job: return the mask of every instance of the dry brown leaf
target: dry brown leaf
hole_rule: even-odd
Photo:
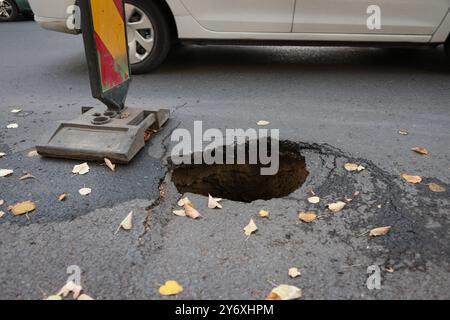
[[[130,114],[129,112],[122,112],[119,117],[121,119],[125,119],[129,118]]]
[[[248,225],[244,228],[244,232],[246,236],[249,236],[258,230],[258,229],[253,219],[251,219]]]
[[[80,175],[84,175],[88,173],[90,170],[90,169],[87,163],[83,163],[79,165],[75,165],[73,168],[72,173]]]
[[[310,213],[301,212],[298,214],[298,218],[302,221],[308,223],[312,222],[317,219],[317,215],[314,213],[308,212]]]
[[[403,174],[402,177],[404,180],[410,183],[414,184],[418,184],[422,182],[422,178],[419,176]]]
[[[32,201],[23,201],[25,202],[18,203],[8,208],[8,211],[10,211],[14,214],[12,215],[18,216],[32,212],[36,209],[36,204]]]
[[[19,180],[23,181],[24,180],[31,179],[35,179],[35,178],[32,174],[28,173],[26,174],[19,179]]]
[[[223,199],[219,198],[214,198],[209,194],[208,204],[208,208],[213,209],[217,208],[222,209],[222,205],[219,202]]]
[[[58,293],[57,295],[60,296],[65,297],[69,295],[71,293],[73,293],[73,298],[76,299],[79,297],[82,290],[82,288],[81,286],[76,284],[72,281],[69,281],[64,285]]]
[[[257,122],[257,125],[260,126],[266,126],[270,124],[270,122],[265,120],[261,120]]]
[[[320,202],[320,197],[316,196],[311,196],[313,197],[310,197],[307,199],[309,203],[314,204],[316,204]]]
[[[0,169],[0,177],[7,177],[13,174],[14,172],[13,170],[7,169]]]
[[[133,211],[131,211],[124,219],[120,224],[118,228],[115,233],[117,234],[121,228],[124,230],[128,231],[132,229],[133,225],[132,221],[133,217]]]
[[[260,210],[259,212],[259,216],[262,218],[268,218],[270,213],[268,212],[270,211],[264,210]]]
[[[352,163],[346,163],[344,166],[345,169],[349,172],[353,172],[355,171],[360,172],[366,169],[365,168],[365,167],[361,165]]]
[[[301,274],[301,273],[298,268],[294,267],[289,269],[288,274],[291,278],[296,278],[302,275]]]
[[[150,128],[148,129],[144,132],[144,141],[146,142],[150,140],[154,134],[156,134],[158,131]]]
[[[79,194],[83,196],[87,196],[87,195],[91,194],[92,190],[91,188],[83,187],[85,188],[81,188],[79,191]]]
[[[197,219],[201,217],[200,213],[191,205],[190,204],[186,204],[184,207],[184,209],[186,216],[192,219]]]
[[[66,200],[67,198],[67,194],[65,193],[63,194],[61,194],[58,198],[59,201],[62,202]]]
[[[111,162],[108,158],[104,158],[104,161],[106,165],[110,170],[114,172],[116,167],[116,165]]]
[[[337,201],[339,202],[329,204],[328,207],[328,209],[334,213],[338,213],[339,212],[346,206],[346,203],[341,201]]]
[[[17,129],[19,127],[17,123],[12,123],[8,125],[7,124],[7,129]]]
[[[385,226],[387,227],[383,227],[372,229],[369,234],[374,237],[386,235],[390,231],[392,227],[390,226]]]
[[[422,147],[418,147],[414,148],[411,150],[421,155],[428,155],[428,150],[426,148]]]
[[[35,150],[32,150],[27,153],[27,157],[34,157],[39,155],[37,151],[38,150],[33,149]]]
[[[446,189],[440,185],[439,185],[435,183],[431,183],[429,184],[428,185],[429,189],[434,192],[439,193],[447,192],[446,191]]]
[[[301,298],[302,296],[302,291],[301,289],[294,286],[288,285],[286,285],[282,284],[284,285],[280,285],[273,289],[266,299],[269,300],[296,300]]]
[[[77,300],[84,301],[89,301],[96,300],[94,299],[88,295],[86,294],[81,294],[77,299]]]
[[[169,296],[176,295],[180,293],[184,290],[183,288],[177,281],[173,280],[168,280],[164,285],[160,286],[159,291],[159,293],[163,296]]]
[[[178,216],[181,217],[186,217],[186,213],[185,210],[174,210],[173,213]]]

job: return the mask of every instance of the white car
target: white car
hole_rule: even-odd
[[[209,44],[234,44],[257,45],[265,44],[276,45],[365,45],[375,46],[426,45],[433,46],[445,44],[448,52],[450,48],[450,0],[209,0],[126,0],[126,8],[130,61],[134,73],[144,73],[158,67],[164,60],[173,44],[179,42]],[[76,0],[28,0],[35,14],[35,19],[43,28],[70,33],[78,33],[76,17]]]

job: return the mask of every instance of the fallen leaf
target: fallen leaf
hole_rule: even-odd
[[[317,215],[314,213],[309,213],[301,212],[298,214],[298,218],[302,221],[308,223],[312,222],[317,219]]]
[[[429,189],[434,192],[439,193],[446,192],[446,189],[443,187],[435,183],[431,183],[429,184],[428,185]]]
[[[34,157],[39,155],[37,151],[38,150],[32,150],[27,153],[27,157]]]
[[[8,127],[6,128],[11,129],[17,129],[19,127],[17,123],[13,123],[6,126]]]
[[[87,188],[85,187],[79,190],[79,194],[83,196],[87,196],[87,195],[91,194],[92,190],[91,188]]]
[[[82,290],[82,288],[81,286],[76,284],[72,281],[69,281],[64,285],[58,293],[57,295],[60,296],[65,297],[69,295],[71,293],[73,293],[73,298],[76,299],[79,297]]]
[[[5,212],[1,211],[0,212],[0,219],[4,217],[5,216]]]
[[[180,199],[177,204],[178,206],[183,207],[187,204],[190,204],[192,207],[192,202],[186,197],[181,199]]]
[[[294,286],[288,285],[283,285],[285,284],[278,286],[272,290],[270,294],[268,295],[266,299],[269,300],[296,300],[301,298],[302,296],[302,291],[301,289]]]
[[[424,155],[428,155],[428,150],[425,148],[421,147],[418,147],[414,148],[411,150],[419,154]]]
[[[294,267],[289,269],[288,274],[291,278],[296,278],[302,275],[301,274],[301,273],[298,268]]]
[[[120,229],[121,228],[127,231],[131,230],[133,226],[132,220],[133,218],[133,211],[131,211],[120,224],[116,232],[117,234]]]
[[[403,173],[402,178],[405,180],[410,183],[414,184],[418,184],[422,182],[422,178],[419,176],[417,176],[404,174]]]
[[[114,172],[116,167],[116,165],[111,162],[108,158],[104,158],[104,161],[106,165],[110,170]]]
[[[314,204],[316,204],[320,202],[320,197],[316,196],[312,196],[314,197],[310,197],[307,199],[309,203]]]
[[[395,272],[394,268],[390,267],[387,267],[386,266],[385,271],[389,273],[394,273]]]
[[[45,300],[51,300],[55,301],[62,300],[62,297],[58,295],[50,295],[52,296],[48,296]]]
[[[186,204],[184,207],[185,215],[190,218],[195,220],[201,217],[200,213],[190,204]]]
[[[208,204],[208,208],[213,209],[217,208],[222,209],[222,205],[219,202],[223,199],[219,198],[213,198],[209,193],[208,197],[209,196]]]
[[[10,113],[18,113],[22,111],[22,109],[14,109],[10,111],[12,112]]]
[[[29,173],[26,174],[19,179],[20,180],[22,181],[23,180],[31,179],[35,179],[35,177]]]
[[[0,199],[0,206],[4,204],[5,203],[3,199]]]
[[[158,130],[153,130],[155,129],[148,128],[144,133],[144,141],[146,142],[150,140],[154,134],[158,132]]]
[[[181,217],[186,217],[186,213],[185,210],[174,210],[173,213],[178,216]]]
[[[167,296],[176,295],[180,293],[184,290],[183,288],[177,281],[173,280],[169,280],[163,285],[159,288],[159,293],[163,296]]]
[[[257,125],[260,126],[266,126],[270,124],[270,122],[265,120],[261,120],[257,122]]]
[[[0,158],[4,158],[2,157],[6,156],[6,153],[0,152]]]
[[[406,130],[400,130],[397,132],[401,135],[405,135],[405,136],[409,134]]]
[[[62,202],[66,200],[67,198],[67,194],[65,193],[63,194],[61,194],[58,198],[59,201]]]
[[[248,236],[249,236],[258,230],[258,229],[253,219],[251,219],[249,223],[244,229],[245,235]]]
[[[265,210],[260,210],[259,212],[259,216],[263,218],[268,218],[269,216],[269,211]]]
[[[122,112],[119,117],[121,119],[125,119],[129,118],[130,114],[129,112]]]
[[[78,300],[83,301],[87,301],[96,300],[94,299],[93,298],[86,294],[81,294],[77,299]]]
[[[36,208],[36,204],[32,201],[23,201],[25,202],[18,203],[9,207],[8,210],[12,212],[15,216],[18,216],[29,213],[35,210]]]
[[[90,169],[87,163],[83,163],[79,165],[75,165],[73,168],[72,173],[80,175],[84,175],[88,173],[90,170]]]
[[[13,174],[14,172],[13,170],[5,169],[0,169],[0,177],[7,177]]]
[[[389,226],[386,226],[388,227],[383,227],[372,229],[369,234],[374,237],[386,235],[391,229],[393,227]]]
[[[355,171],[360,172],[366,169],[365,168],[365,167],[361,165],[352,163],[346,163],[344,166],[345,169],[349,172],[353,172]]]
[[[340,212],[346,205],[346,203],[341,201],[338,202],[329,204],[328,207],[328,209],[334,213]]]

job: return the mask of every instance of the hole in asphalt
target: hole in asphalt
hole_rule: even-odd
[[[285,148],[280,144],[279,161],[279,171],[274,175],[261,175],[261,168],[267,168],[267,165],[262,165],[259,160],[256,164],[211,164],[187,165],[185,164],[175,167],[172,173],[172,180],[180,194],[191,193],[207,196],[210,194],[213,196],[240,202],[251,202],[257,200],[268,200],[287,196],[301,187],[309,174],[306,168],[305,158],[296,150],[289,148]],[[248,162],[248,143],[246,146],[246,162]],[[224,147],[223,155],[227,152]],[[236,160],[236,150],[234,150]]]

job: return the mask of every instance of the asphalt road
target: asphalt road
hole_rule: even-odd
[[[174,298],[191,299],[263,299],[275,284],[291,284],[302,288],[304,299],[450,299],[450,75],[442,49],[301,48],[192,46],[180,48],[156,73],[134,77],[128,100],[129,105],[172,109],[172,120],[129,166],[120,166],[115,174],[100,164],[90,163],[91,172],[84,176],[72,176],[71,169],[78,161],[50,160],[26,156],[54,121],[75,118],[83,105],[101,105],[91,97],[81,38],[42,30],[32,21],[0,24],[0,151],[7,154],[0,162],[0,169],[14,169],[12,177],[0,178],[0,199],[5,201],[0,210],[20,201],[34,200],[38,209],[27,216],[13,217],[10,213],[0,219],[0,299],[40,299],[59,290],[67,279],[66,268],[72,264],[81,267],[84,291],[97,299],[159,299],[158,289],[166,280],[175,279],[184,286],[184,292]],[[216,211],[206,208],[207,198],[197,195],[188,195],[204,218],[194,221],[171,214],[180,196],[171,183],[166,158],[170,152],[170,134],[175,127],[193,130],[193,120],[202,120],[205,128],[255,128],[257,120],[266,120],[305,157],[309,175],[304,185],[288,197],[250,203],[224,201],[222,210]],[[376,264],[382,269],[382,290],[367,290],[367,267]],[[352,195],[356,191],[361,193],[341,212],[334,215],[327,212],[325,205]],[[120,222],[132,209],[135,213],[133,230],[114,234]],[[311,224],[299,222],[297,212],[313,209],[321,218]],[[379,238],[370,238],[365,231],[381,226],[392,226],[391,233]],[[347,162],[359,162],[367,168],[360,174],[348,174],[342,167]],[[399,178],[404,173],[424,176],[422,185],[411,185]],[[251,217],[260,229],[249,238],[242,233]],[[318,205],[309,205],[306,200],[311,189],[323,199]],[[447,188],[445,193],[432,193],[426,185],[431,181]],[[286,270],[295,266],[301,269],[302,277],[290,280]],[[412,152],[411,147],[426,146],[430,155],[421,156]],[[84,186],[92,187],[91,196],[81,197],[76,191]],[[271,212],[270,219],[263,220],[257,214],[263,207]],[[37,179],[19,181],[23,173],[32,173]],[[63,193],[69,194],[66,202],[58,202],[57,197]],[[18,123],[18,129],[6,129],[9,123]],[[16,107],[24,110],[17,114],[9,112]],[[408,130],[408,136],[399,135],[398,130]]]

